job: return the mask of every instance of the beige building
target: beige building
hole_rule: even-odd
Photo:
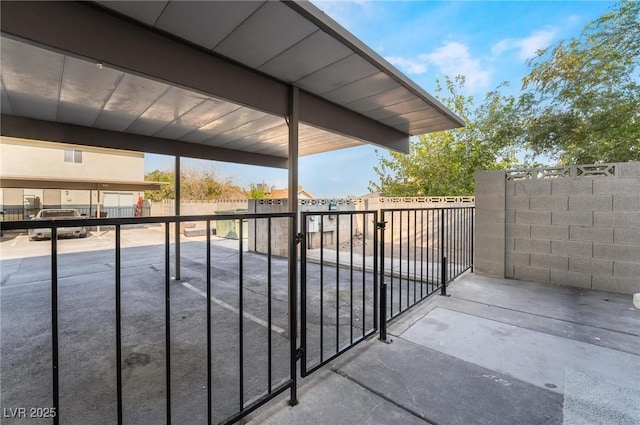
[[[43,208],[76,208],[88,216],[99,216],[116,217],[146,215],[141,201],[144,197],[144,190],[157,189],[160,183],[144,182],[144,153],[39,141],[2,137],[0,141],[0,209],[5,212],[5,219],[23,219]]]

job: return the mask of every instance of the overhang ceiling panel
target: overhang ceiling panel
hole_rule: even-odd
[[[447,120],[442,118],[441,116],[434,116],[431,118],[418,121],[407,121],[401,124],[397,124],[397,127],[403,128],[409,131],[427,127],[431,128],[432,127],[440,129],[444,129],[446,124],[447,124]]]
[[[411,123],[411,126],[415,128],[417,132],[418,131],[423,131],[424,134],[424,128],[429,128],[433,127],[435,130],[433,131],[438,131],[442,130],[449,129],[448,125],[447,120],[440,117],[429,119]],[[417,134],[422,134],[421,132]]]
[[[407,101],[371,111],[365,112],[365,115],[378,120],[382,120],[403,117],[407,114],[413,113],[415,112],[421,118],[429,118],[440,114],[434,107],[425,107],[424,103],[418,101],[414,99],[414,100]]]
[[[257,134],[272,128],[281,126],[283,119],[275,116],[264,114],[264,116],[251,119],[235,127],[223,132],[215,133],[211,132],[208,134],[215,134],[214,136],[202,142],[205,144],[218,147],[227,147],[226,145],[231,144],[235,140],[251,135],[252,138]],[[218,126],[218,130],[224,126],[225,124]]]
[[[358,146],[362,144],[362,143],[349,139],[343,137],[325,141],[321,141],[305,143],[301,144],[300,149],[300,153],[304,156],[316,154],[330,151],[335,150]]]
[[[228,114],[241,108],[240,106],[231,103],[219,101],[208,97],[205,101],[196,106],[155,134],[153,136],[169,139],[177,139],[187,141],[189,134],[198,130],[202,127]]]
[[[238,108],[227,114],[222,116],[211,122],[199,128],[199,129],[182,137],[181,140],[193,143],[202,143],[211,140],[215,136],[242,126],[253,121],[263,118],[268,115],[262,112],[246,108]]]
[[[206,97],[176,87],[172,87],[141,115],[128,129],[132,133],[150,136],[155,134],[174,123],[191,110],[205,101]],[[179,136],[171,137],[160,136],[166,138],[178,138]],[[185,133],[181,131],[180,136]]]
[[[218,1],[170,1],[155,26],[201,46],[209,50],[213,49],[226,37],[262,5],[265,1],[236,1],[232,2]]]
[[[282,118],[274,117],[269,117],[276,119],[270,122],[272,124],[259,131],[252,132],[252,134],[247,136],[245,135],[219,144],[220,147],[243,150],[248,148],[255,149],[257,144],[271,144],[273,140],[283,140],[288,141],[288,127]]]
[[[0,107],[3,115],[4,114],[13,115],[13,110],[3,82],[2,82],[0,78]]]
[[[419,102],[422,108],[424,108],[424,102],[418,99],[416,99],[414,94],[404,87],[400,86],[387,91],[370,96],[364,98],[347,104],[346,106],[358,112],[363,113],[369,116],[367,112],[380,109],[390,105],[413,100]]]
[[[125,74],[116,88],[106,103],[104,109],[95,122],[95,126],[99,128],[117,131],[125,131],[131,125],[150,107],[165,93],[170,89],[169,85],[129,74]]]
[[[91,127],[96,120],[105,104],[123,76],[122,72],[111,69],[98,69],[96,65],[83,60],[67,57],[65,60],[59,97],[58,120],[62,122]]]
[[[1,45],[2,49],[1,59],[2,71],[2,79],[11,102],[13,112],[18,115],[31,118],[55,121],[57,117],[57,111],[64,60],[63,56],[40,48],[23,49],[22,44],[3,37]]]
[[[267,1],[254,13],[219,44],[214,50],[221,54],[256,69],[271,59],[315,32],[318,28],[310,22],[279,1]]]
[[[334,90],[377,73],[380,71],[370,63],[356,54],[351,55],[317,71],[295,82],[296,85],[313,93],[323,94]]]
[[[352,51],[322,31],[319,30],[272,59],[258,69],[258,70],[274,75],[290,83],[294,82],[314,72],[340,60],[352,54]]]
[[[323,94],[323,97],[340,104],[346,104],[399,87],[398,83],[390,78],[382,72],[377,73],[346,85],[327,93]]]
[[[440,116],[435,110],[421,110],[419,111],[411,112],[401,115],[397,115],[393,117],[383,119],[380,121],[389,125],[398,126],[402,126],[402,128],[406,128],[406,124],[410,124],[414,121],[418,122],[424,119],[426,120],[436,118]]]
[[[106,7],[128,16],[134,19],[142,22],[148,25],[154,25],[169,2],[170,1],[160,1],[150,0],[136,1],[138,0],[128,1],[117,0],[113,1],[102,1],[98,2]]]

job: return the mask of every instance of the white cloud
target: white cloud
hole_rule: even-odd
[[[425,73],[427,71],[428,67],[426,62],[419,59],[414,59],[399,57],[386,57],[387,62],[388,61],[393,65],[401,69],[410,74],[416,74],[416,75]]]
[[[480,60],[472,56],[467,45],[454,41],[449,41],[440,47],[429,53],[423,53],[414,58],[394,57],[386,57],[389,62],[410,74],[421,74],[426,72],[430,66],[437,68],[440,73],[453,77],[460,75],[464,75],[466,79],[466,86],[469,91],[476,91],[487,87],[490,82],[491,73],[488,69],[484,69]]]
[[[467,87],[472,91],[484,88],[489,84],[491,75],[490,71],[482,67],[479,59],[473,58],[469,51],[468,46],[459,42],[449,41],[442,46],[431,53],[422,56],[430,63],[434,64],[442,73],[453,77],[459,75],[465,75]]]
[[[500,41],[492,46],[492,53],[495,55],[499,55],[510,50],[516,50],[518,58],[524,61],[535,57],[538,51],[549,47],[552,43],[557,34],[557,31],[553,29],[547,29],[543,30],[538,30],[527,37],[515,39],[517,38],[504,39]]]

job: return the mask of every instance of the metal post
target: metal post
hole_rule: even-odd
[[[443,257],[442,259],[441,266],[441,291],[440,295],[443,296],[447,296],[446,290],[447,278],[447,257]]]
[[[445,225],[445,216],[444,218],[445,210],[441,208],[440,213],[440,227],[439,231],[440,241],[440,256],[441,262],[442,264],[442,260],[445,256],[445,235],[444,231]],[[441,277],[442,275],[442,270],[441,272]],[[441,285],[443,281],[441,280]]]
[[[165,374],[166,396],[166,421],[167,425],[171,425],[171,358],[170,319],[171,314],[170,309],[170,234],[169,227],[170,223],[168,220],[165,224]]]
[[[115,252],[115,298],[116,320],[116,371],[117,393],[117,421],[118,425],[123,424],[123,416],[122,387],[123,383],[122,378],[122,359],[121,304],[121,226],[117,224],[116,229]]]
[[[380,340],[387,343],[391,343],[387,338],[387,285],[385,282],[385,235],[386,221],[381,221],[376,223],[376,229],[380,231],[380,258],[379,262],[380,278],[380,304],[379,308],[380,308],[379,318]],[[384,211],[383,213],[382,220],[384,220]]]
[[[207,318],[206,322],[207,338],[207,424],[212,425],[212,415],[213,411],[212,400],[212,343],[211,331],[212,329],[211,316],[211,298],[212,294],[211,287],[211,265],[211,221],[207,219],[206,226],[207,233],[206,238],[206,247],[207,251],[206,256],[206,265],[207,269],[206,274],[206,291],[207,305],[206,312]]]
[[[52,351],[52,406],[55,412],[53,420],[54,425],[58,425],[60,412],[59,407],[59,376],[58,343],[58,274],[57,241],[58,236],[57,227],[51,227],[51,311]]]
[[[474,248],[475,228],[474,230],[475,212],[475,208],[471,208],[471,239],[471,271],[473,274],[474,270],[474,254],[475,256]]]
[[[297,266],[298,202],[298,186],[299,124],[299,89],[294,86],[290,87],[288,124],[289,128],[288,161],[288,202],[290,212],[294,213],[294,217],[290,219],[289,232],[289,256],[288,260],[289,274],[289,289],[288,293],[289,299],[288,310],[289,322],[288,327],[290,342],[290,371],[292,383],[289,403],[292,407],[297,404],[297,324]]]
[[[181,159],[180,156],[175,156],[175,174],[174,178],[175,182],[175,216],[180,216],[181,185],[181,171],[180,167],[181,163]],[[181,279],[180,270],[180,221],[176,219],[175,226],[175,280],[179,281]]]

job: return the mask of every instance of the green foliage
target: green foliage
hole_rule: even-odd
[[[380,164],[374,168],[381,182],[370,182],[370,190],[379,191],[388,196],[412,196],[469,195],[474,193],[474,173],[479,170],[510,168],[516,163],[514,141],[520,137],[521,131],[518,124],[515,97],[501,95],[500,87],[489,93],[479,107],[474,106],[472,97],[461,95],[460,91],[464,85],[464,77],[458,77],[454,80],[446,78],[446,90],[439,83],[435,94],[443,103],[462,118],[466,124],[464,128],[448,131],[443,131],[419,136],[417,140],[412,141],[408,155],[390,151],[390,158],[379,155]],[[444,90],[448,93],[445,97],[441,96]]]
[[[553,47],[542,51],[530,62],[531,73],[523,79],[525,92],[521,97],[519,106],[521,115],[528,118],[522,122],[525,129],[522,145],[536,152],[554,156],[560,163],[571,164],[640,160],[640,87],[638,83],[640,59],[640,2],[624,1],[616,5],[613,11],[588,24],[579,38],[561,41]]]
[[[212,172],[187,169],[182,171],[181,176],[181,200],[193,200],[236,199],[245,199],[246,195],[242,189],[238,186],[233,184],[232,179],[219,180]],[[154,201],[158,201],[166,199],[175,199],[175,190],[174,171],[164,171],[156,170],[145,175],[145,180],[150,181],[157,181],[167,183],[163,185],[160,191],[145,191],[145,198]]]
[[[248,195],[249,199],[266,199],[268,198],[268,194],[266,190],[265,189],[265,185],[263,184],[256,184],[252,183],[251,182],[249,191],[247,195]]]
[[[160,201],[166,199],[175,199],[174,171],[165,171],[155,170],[145,175],[145,180],[166,183],[162,185],[160,190],[149,190],[145,191],[145,199],[148,199],[152,201]]]
[[[459,94],[465,78],[446,79],[446,95],[442,97],[443,87],[437,86],[437,98],[466,121],[466,128],[423,135],[411,143],[409,155],[390,152],[390,157],[379,156],[380,165],[374,168],[380,179],[380,183],[370,182],[370,190],[393,196],[466,195],[474,192],[474,171],[508,168],[518,165],[515,154],[523,149],[534,157],[543,153],[561,164],[583,164],[640,160],[640,2],[625,0],[615,6],[612,11],[587,25],[579,38],[562,41],[548,49],[540,51],[529,63],[531,71],[523,80],[523,93],[518,97],[501,95],[502,85],[486,95],[480,106],[475,106],[472,98]]]

